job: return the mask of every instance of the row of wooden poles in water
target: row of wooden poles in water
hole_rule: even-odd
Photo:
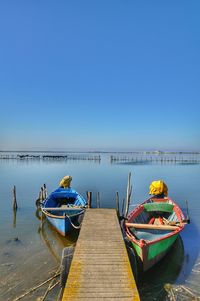
[[[79,154],[75,155],[76,154],[60,155],[45,155],[21,154],[1,154],[0,157],[0,159],[13,159],[26,160],[30,159],[41,160],[88,160],[99,161],[101,160],[101,156],[99,155],[83,155]]]
[[[116,194],[116,208],[118,216],[119,218],[120,214],[123,216],[127,216],[129,208],[132,191],[131,178],[131,172],[129,172],[128,177],[127,187],[126,192],[126,198],[123,199],[121,209],[120,211],[120,206],[119,193],[117,190]],[[47,191],[46,184],[44,184],[40,189],[39,193],[38,198],[36,201],[36,205],[38,205],[42,202],[47,198]],[[93,202],[93,193],[90,191],[86,191],[87,201],[87,206],[88,208],[92,208]],[[100,202],[100,192],[97,192],[96,195],[96,207],[99,208],[101,207]]]
[[[126,192],[126,198],[123,199],[121,209],[120,211],[120,206],[119,193],[117,190],[116,194],[116,208],[118,216],[119,218],[120,214],[123,216],[127,216],[129,208],[132,191],[131,178],[131,172],[129,172],[128,176],[128,180]],[[36,200],[36,205],[37,207],[48,197],[46,184],[43,184],[43,186],[41,186],[38,197]],[[16,186],[14,185],[12,190],[13,196],[13,208],[14,212],[16,212],[18,207],[16,192]],[[90,190],[86,192],[88,208],[92,208],[93,202],[93,194]],[[96,207],[98,208],[102,207],[100,205],[100,194],[101,193],[97,192],[96,197]]]
[[[47,191],[46,184],[43,184],[43,185],[40,189],[38,197],[36,200],[36,205],[38,206],[41,202],[47,198]],[[13,210],[16,211],[17,211],[18,207],[16,192],[16,186],[14,185],[12,190],[13,198]]]
[[[176,156],[160,155],[152,155],[154,156],[146,155],[140,155],[142,156],[137,155],[133,156],[127,155],[118,155],[120,156],[114,155],[110,155],[110,163],[121,163],[125,162],[136,163],[136,164],[141,163],[149,163],[153,162],[162,163],[200,163],[200,156],[197,154],[190,154],[190,157],[189,155],[185,156],[181,155]],[[31,160],[35,159],[40,160],[71,160],[78,161],[87,160],[100,162],[101,160],[101,156],[99,155],[83,155],[79,154],[57,155],[39,155],[19,154],[15,155],[5,154],[1,154],[0,159],[8,159]]]
[[[157,162],[162,163],[200,163],[200,157],[189,157],[177,156],[174,157],[170,156],[171,157],[165,156],[138,156],[134,157],[126,156],[110,156],[110,162],[112,163],[116,163],[116,162],[120,163],[120,162],[139,163]]]

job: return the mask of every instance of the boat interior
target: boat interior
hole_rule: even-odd
[[[83,207],[82,209],[79,199],[78,201],[76,197],[68,197],[64,196],[66,197],[54,198],[54,197],[47,200],[46,204],[45,205],[45,210],[54,215],[59,216],[63,216],[67,214],[69,216],[71,216],[80,212],[83,211]]]
[[[134,227],[130,226],[129,231],[138,239],[143,239],[149,241],[153,240],[158,239],[165,236],[175,230],[178,226],[167,226],[170,225],[175,225],[178,221],[177,216],[173,209],[174,205],[172,204],[160,202],[149,202],[143,205],[143,210],[138,212],[136,216],[128,221],[129,222],[136,226]],[[142,225],[146,226],[143,230]],[[138,228],[137,226],[138,223]]]

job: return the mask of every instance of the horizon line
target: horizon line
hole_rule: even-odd
[[[196,151],[176,150],[136,150],[94,150],[0,150],[0,153],[6,152],[10,153],[11,152],[15,152],[38,153],[84,153],[82,152],[87,153],[146,153],[165,154],[169,153],[190,154],[200,154],[200,151]]]

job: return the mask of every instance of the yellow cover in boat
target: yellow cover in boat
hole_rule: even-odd
[[[64,176],[62,180],[60,182],[60,187],[67,188],[71,187],[70,186],[71,180],[72,182],[72,177],[68,175],[66,176]]]
[[[156,181],[153,181],[150,185],[149,190],[150,188],[149,194],[156,195],[164,194],[162,195],[166,196],[168,195],[168,188],[166,184],[165,185],[164,181],[160,180]]]

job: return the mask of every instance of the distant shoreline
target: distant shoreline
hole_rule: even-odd
[[[66,151],[68,150],[62,151],[54,151],[44,150],[46,151],[38,150],[0,150],[0,153],[72,153],[70,154],[79,153],[90,153],[107,154],[111,153],[122,154],[137,154],[150,155],[148,154],[156,155],[175,154],[200,154],[200,151],[102,151],[98,150],[84,151],[85,150],[79,151]]]

